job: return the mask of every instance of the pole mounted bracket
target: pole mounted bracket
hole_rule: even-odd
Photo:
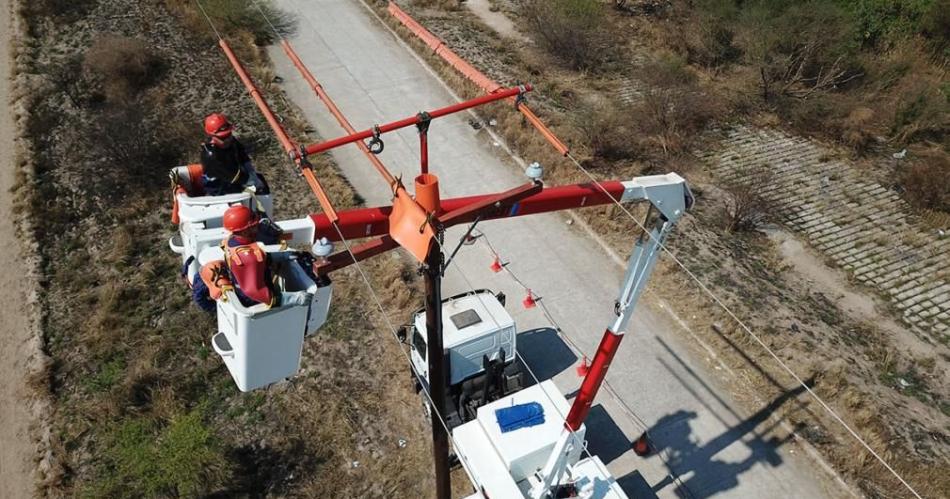
[[[527,99],[526,95],[527,91],[527,87],[523,84],[519,84],[518,87],[519,91],[514,100],[514,106],[516,110],[523,104],[527,104]]]
[[[417,114],[418,121],[416,125],[417,129],[420,134],[425,134],[428,132],[432,119],[431,115],[427,111],[422,111]]]
[[[312,164],[309,160],[307,152],[305,146],[301,145],[297,154],[290,153],[291,158],[296,160],[301,168],[307,168],[312,169]]]
[[[382,153],[384,149],[384,143],[381,138],[381,130],[379,124],[373,126],[372,132],[372,136],[367,145],[369,151],[375,155],[378,155]]]

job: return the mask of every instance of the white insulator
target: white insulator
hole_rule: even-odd
[[[538,162],[533,162],[526,168],[525,172],[526,176],[535,181],[540,181],[543,175],[543,169],[542,165]]]
[[[329,241],[326,237],[322,237],[312,245],[312,253],[316,256],[321,258],[325,258],[329,256],[333,251],[333,243]]]

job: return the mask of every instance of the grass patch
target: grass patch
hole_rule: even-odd
[[[210,484],[218,483],[226,473],[226,462],[219,442],[206,422],[206,410],[202,405],[190,411],[177,415],[167,424],[141,419],[128,420],[118,424],[103,435],[106,440],[105,466],[114,470],[107,477],[93,483],[85,496],[90,497],[180,496],[191,497],[207,494]]]

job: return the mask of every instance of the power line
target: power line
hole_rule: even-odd
[[[195,0],[196,4],[208,23],[214,33],[219,40],[223,39],[218,31],[210,17],[201,3],[200,0]]]
[[[453,447],[457,447],[451,432],[443,416],[438,409],[428,390],[424,388],[426,384],[415,368],[409,355],[403,347],[395,327],[392,323],[367,275],[359,261],[352,251],[351,246],[343,234],[337,222],[330,223],[338,235],[346,250],[352,259],[359,274],[390,331],[393,338],[397,343],[397,348],[402,354],[409,366],[410,370],[421,388],[420,392],[427,398],[430,414],[435,414],[438,419]],[[259,4],[257,0],[253,0],[254,5],[278,38],[284,42],[284,36],[278,31]],[[456,453],[460,460],[465,460],[464,456]],[[311,29],[315,32],[315,27],[310,23]]]
[[[371,285],[361,266],[353,254],[347,241],[336,223],[332,224],[345,246],[373,297],[376,304],[391,330],[394,337],[398,340],[395,329],[384,310],[379,299]],[[257,0],[253,0],[254,5],[278,38],[284,40],[283,36],[279,33],[259,4]],[[515,348],[515,354],[526,368],[536,384],[540,384],[540,380],[519,352]],[[542,392],[557,412],[562,422],[566,422],[566,414],[562,413],[548,393],[542,388]],[[476,295],[483,307],[489,314],[496,327],[500,327],[499,323],[484,302],[481,295]],[[421,384],[422,379],[415,370],[407,353],[400,347],[401,351],[409,363],[414,375]],[[442,415],[438,414],[440,420],[454,446],[456,445]],[[460,274],[474,292],[474,287],[466,275],[458,268]],[[427,391],[424,390],[434,412],[438,413],[433,401]],[[592,457],[585,444],[583,450],[589,458]],[[445,249],[436,237],[436,241],[443,254]],[[316,34],[315,26],[307,19],[312,31]],[[461,459],[466,459],[463,455],[455,453]],[[574,434],[574,430],[569,430]]]
[[[683,269],[701,288],[705,293],[713,297],[714,301],[728,313],[756,342],[760,344],[779,365],[784,369],[830,414],[840,424],[906,488],[918,499],[922,499],[913,487],[905,480],[846,423],[837,413],[816,394],[767,346],[720,300],[673,254],[663,244],[659,243],[660,248],[672,257],[675,263]],[[589,173],[571,153],[565,155],[589,178],[643,230],[643,225],[615,198]],[[449,93],[458,98],[454,91],[416,54],[415,55],[418,62],[429,70],[430,74],[439,80]],[[363,0],[361,4],[395,37],[401,40],[401,36],[383,22],[381,18]],[[408,45],[403,43],[408,51],[414,50]],[[515,159],[521,161],[513,153],[509,152]]]
[[[361,265],[352,251],[349,243],[344,236],[337,223],[332,224],[340,238],[347,252],[352,258],[356,268],[372,297],[379,311],[390,330],[394,339],[397,343],[398,350],[402,353],[410,367],[410,369],[420,386],[425,387],[423,380],[416,370],[408,354],[402,346],[402,342],[399,341],[398,334],[396,330],[384,309],[379,298]],[[438,410],[427,389],[423,389],[419,391],[424,393],[428,401],[431,412],[437,415],[441,424],[445,429],[447,435],[453,446],[457,446],[443,416]],[[460,459],[465,458],[457,453]]]

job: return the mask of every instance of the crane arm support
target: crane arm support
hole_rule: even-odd
[[[314,271],[319,275],[324,276],[333,271],[339,270],[353,264],[394,249],[400,245],[388,235],[382,237],[373,239],[352,248],[348,251],[341,251],[327,257],[323,262],[314,263]]]
[[[503,209],[513,206],[519,201],[539,193],[543,190],[543,185],[539,182],[532,182],[495,195],[489,195],[478,201],[467,204],[451,211],[446,212],[438,217],[440,223],[445,227],[451,226],[472,220],[476,217],[489,218],[492,212],[503,213]]]

